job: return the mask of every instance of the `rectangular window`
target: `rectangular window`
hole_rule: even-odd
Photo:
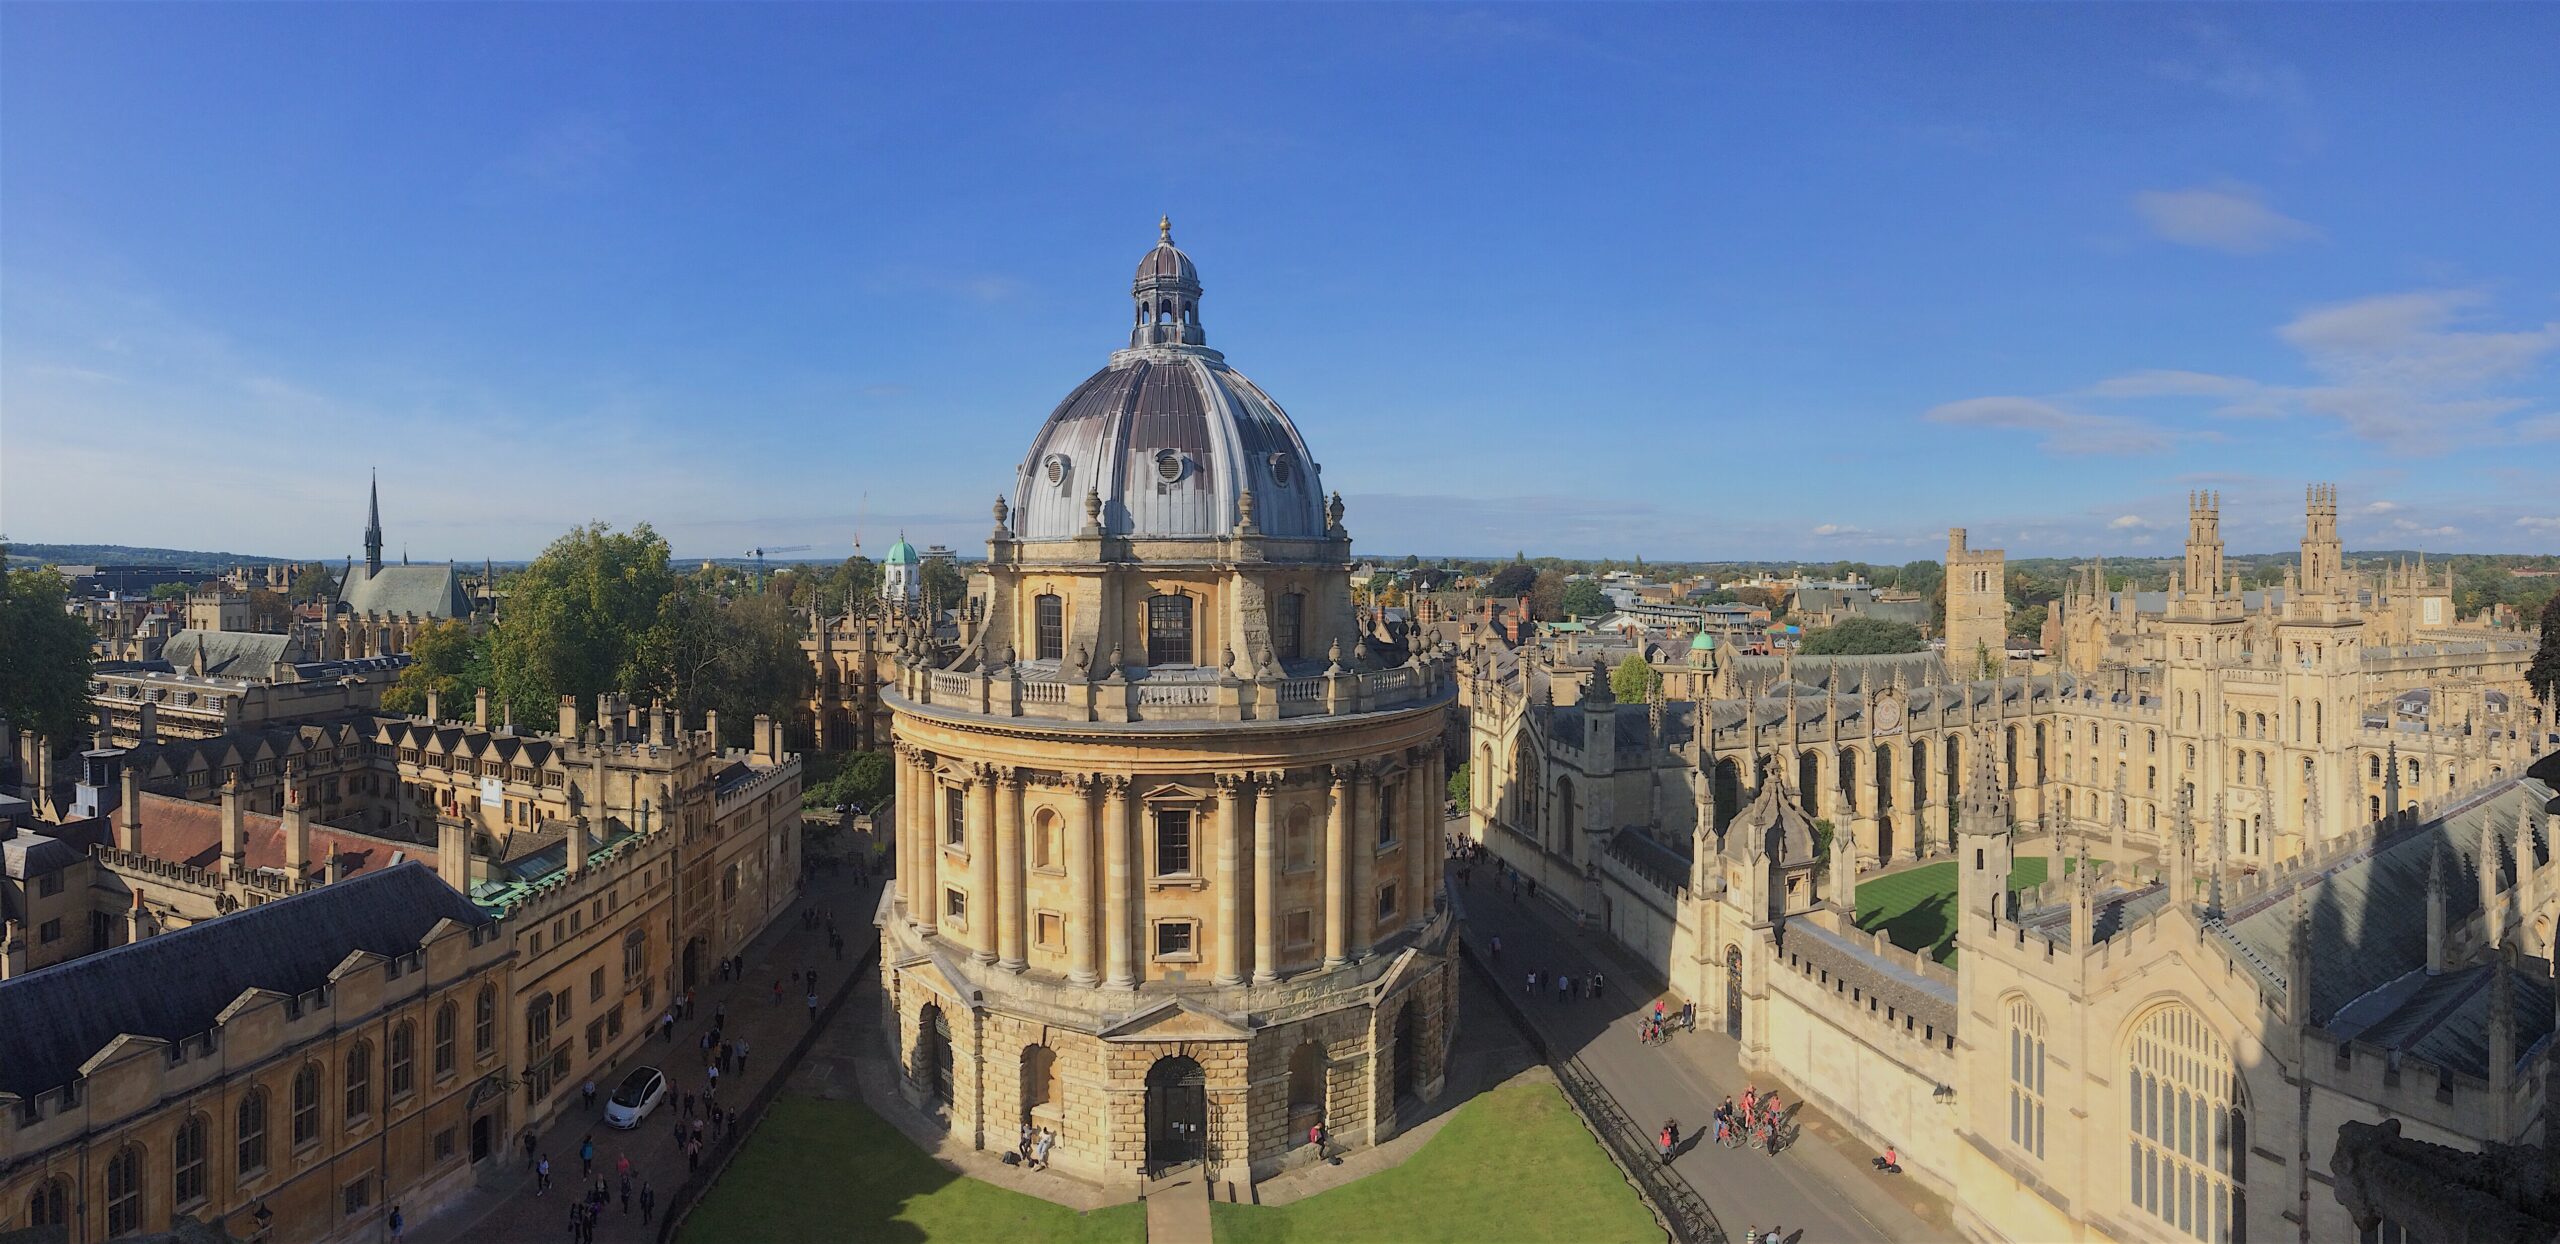
[[[64,874],[59,871],[43,876],[39,885],[39,894],[43,897],[52,897],[60,894],[65,887]]]
[[[607,1014],[605,1021],[607,1038],[617,1038],[622,1034],[624,1023],[624,1007],[617,1003]]]
[[[1312,945],[1314,938],[1313,912],[1309,909],[1288,912],[1284,921],[1284,942],[1292,946]]]
[[[47,944],[60,940],[62,936],[62,920],[57,918],[52,920],[45,921],[40,927],[40,941]]]
[[[1148,665],[1182,666],[1194,664],[1192,617],[1192,602],[1189,597],[1177,594],[1152,597],[1148,600]]]
[[[1055,950],[1063,945],[1063,917],[1057,913],[1040,912],[1036,920],[1037,944],[1044,948]]]
[[[1035,601],[1036,660],[1063,660],[1064,619],[1062,598],[1054,595],[1041,595]]]
[[[589,996],[591,1000],[602,1000],[605,990],[605,971],[601,966],[591,971]]]
[[[457,1134],[455,1128],[447,1128],[435,1133],[433,1145],[434,1160],[441,1161],[454,1157],[457,1150]]]
[[[592,1055],[601,1049],[604,1037],[602,1018],[589,1023],[585,1031],[585,1043],[587,1052]]]
[[[956,889],[947,889],[946,896],[944,918],[948,922],[966,927],[967,898],[964,893]]]
[[[1379,802],[1376,844],[1383,849],[1395,843],[1395,810],[1399,803],[1402,792],[1399,784],[1381,784]]]
[[[1284,661],[1293,661],[1303,658],[1302,617],[1304,605],[1304,595],[1294,592],[1280,594],[1270,611],[1270,623],[1274,652],[1277,658]]]
[[[1186,809],[1160,809],[1155,812],[1155,874],[1159,876],[1189,876],[1193,870],[1192,847],[1192,812]]]
[[[1195,925],[1188,921],[1168,921],[1156,925],[1156,958],[1166,960],[1187,960],[1195,957]]]
[[[1377,904],[1378,908],[1377,913],[1379,920],[1393,919],[1398,913],[1397,904],[1398,896],[1396,884],[1389,884],[1379,888]]]
[[[947,788],[944,792],[945,800],[945,846],[966,850],[967,836],[965,791]]]
[[[351,1217],[363,1212],[370,1204],[369,1192],[370,1177],[357,1180],[346,1185],[343,1190],[343,1203],[345,1215]]]

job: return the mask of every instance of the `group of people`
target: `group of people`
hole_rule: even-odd
[[[1472,886],[1474,866],[1486,856],[1487,850],[1483,844],[1456,834],[1446,835],[1448,845],[1446,854],[1449,870],[1455,873],[1460,884]]]
[[[1559,973],[1554,976],[1553,983],[1558,1003],[1563,1004],[1580,997],[1597,1000],[1604,996],[1605,974],[1594,972],[1578,981],[1568,973]],[[1537,994],[1546,976],[1542,971],[1532,970],[1526,974],[1524,993],[1533,996]],[[1493,953],[1498,959],[1500,938],[1496,937],[1493,941]]]
[[[1687,1000],[1676,1015],[1669,1013],[1666,1000],[1657,998],[1650,1013],[1641,1015],[1637,1021],[1640,1041],[1645,1044],[1659,1044],[1667,1042],[1669,1035],[1676,1027],[1681,1030],[1694,1030],[1695,1018],[1695,1003]]]
[[[592,1179],[584,1196],[571,1205],[569,1216],[569,1237],[573,1244],[593,1244],[604,1210],[614,1203],[614,1182],[600,1174]],[[656,1202],[654,1187],[644,1178],[636,1178],[630,1160],[626,1155],[620,1160],[619,1191],[620,1212],[627,1215],[632,1212],[636,1201],[644,1226],[653,1221]]]
[[[1729,1096],[1716,1112],[1714,1123],[1717,1143],[1729,1147],[1747,1143],[1774,1155],[1778,1144],[1778,1129],[1787,1116],[1780,1094],[1774,1089],[1763,1099],[1755,1086],[1747,1086],[1738,1108]]]
[[[1029,1170],[1042,1170],[1047,1167],[1055,1139],[1054,1130],[1044,1125],[1035,1127],[1027,1121],[1022,1126],[1019,1153],[1023,1165]]]

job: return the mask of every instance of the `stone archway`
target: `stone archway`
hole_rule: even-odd
[[[1208,1108],[1204,1069],[1188,1056],[1175,1055],[1159,1059],[1147,1072],[1145,1103],[1146,1152],[1145,1169],[1149,1174],[1204,1159],[1208,1117]]]
[[[1392,1077],[1393,1099],[1398,1106],[1417,1096],[1418,1058],[1418,1041],[1415,1030],[1413,1005],[1409,1001],[1400,1007],[1392,1032]]]
[[[938,1004],[927,1003],[919,1012],[916,1045],[910,1073],[932,1103],[947,1107],[954,1101],[952,1041],[948,1021]]]

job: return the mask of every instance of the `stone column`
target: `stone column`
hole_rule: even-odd
[[[1105,786],[1103,823],[1105,882],[1102,904],[1108,987],[1131,990],[1137,985],[1131,954],[1131,891],[1134,884],[1131,837],[1134,815],[1129,778],[1116,776],[1103,779]]]
[[[1243,982],[1243,858],[1248,846],[1244,808],[1246,778],[1235,774],[1219,774],[1216,780],[1219,796],[1216,837],[1218,855],[1215,947],[1218,960],[1212,983],[1231,986]]]
[[[997,833],[999,966],[1011,971],[1022,971],[1027,965],[1025,857],[1022,820],[1023,782],[1019,770],[1003,769],[996,789]]]
[[[1377,818],[1384,813],[1383,778],[1375,764],[1363,764],[1359,775],[1356,814],[1347,836],[1351,863],[1348,880],[1350,925],[1349,954],[1355,960],[1367,958],[1372,949],[1377,918],[1376,906]]]
[[[1418,929],[1431,909],[1429,862],[1440,850],[1438,793],[1433,784],[1437,751],[1428,747],[1412,768],[1407,800],[1409,829],[1406,835],[1404,864],[1405,924]]]
[[[1071,982],[1088,987],[1098,982],[1097,965],[1102,914],[1097,904],[1095,873],[1100,864],[1096,857],[1097,838],[1093,809],[1093,780],[1077,775],[1069,779],[1076,797],[1066,850],[1071,889],[1071,911],[1068,931],[1071,954]]]
[[[967,927],[973,960],[990,964],[996,960],[998,910],[994,816],[998,768],[991,765],[974,766],[966,792],[966,834],[969,857],[971,898]]]
[[[918,771],[909,744],[898,743],[893,746],[894,768],[894,791],[888,831],[895,853],[895,903],[912,921],[915,917],[914,889],[918,870],[915,864],[913,846],[916,834],[916,793],[919,787]]]
[[[1277,884],[1276,805],[1281,773],[1258,774],[1253,827],[1253,917],[1254,935],[1251,978],[1256,984],[1273,982],[1277,977]]]
[[[1341,966],[1347,961],[1350,923],[1346,905],[1348,894],[1348,839],[1352,768],[1342,764],[1331,769],[1328,812],[1322,866],[1324,881],[1324,966],[1329,969]]]
[[[942,907],[940,868],[943,853],[941,843],[942,790],[932,754],[918,750],[915,768],[918,806],[913,849],[918,863],[915,894],[918,931],[925,937],[936,936]]]

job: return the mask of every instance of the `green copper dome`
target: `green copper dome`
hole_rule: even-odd
[[[912,566],[919,564],[919,558],[915,550],[902,535],[889,549],[883,557],[884,564],[895,564]]]
[[[1711,651],[1715,649],[1716,643],[1712,635],[1703,632],[1693,637],[1690,645],[1691,651]]]

